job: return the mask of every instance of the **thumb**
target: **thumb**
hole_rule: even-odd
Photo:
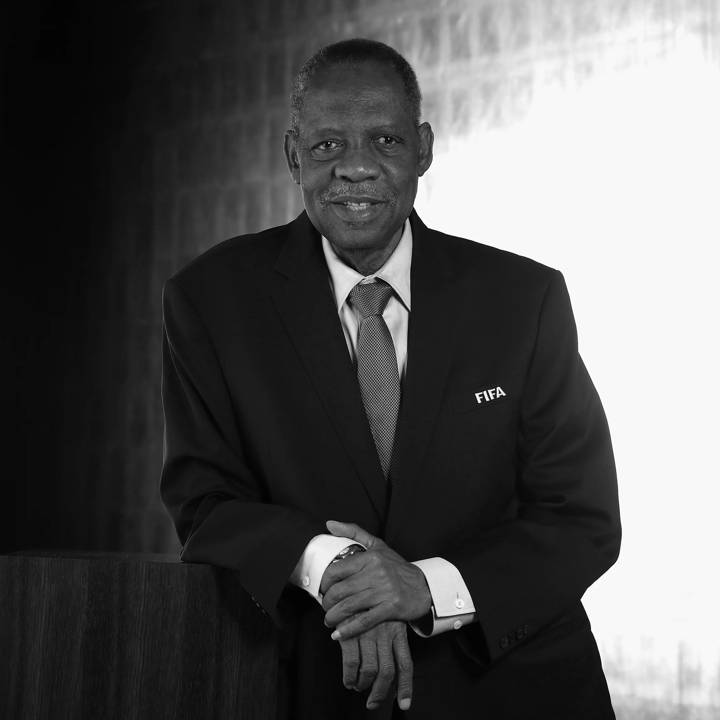
[[[347,537],[369,548],[377,544],[381,541],[354,523],[347,523],[330,520],[326,522],[327,529],[335,536]]]

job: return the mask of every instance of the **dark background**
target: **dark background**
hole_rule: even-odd
[[[10,459],[8,478],[15,494],[14,522],[3,542],[5,548],[35,547],[120,548],[119,529],[122,476],[97,465],[100,454],[122,430],[120,422],[122,397],[118,387],[130,350],[123,336],[127,321],[120,284],[127,278],[118,274],[108,233],[108,207],[115,188],[109,176],[108,153],[122,131],[122,108],[128,97],[131,71],[141,47],[132,30],[132,12],[99,15],[91,3],[15,3],[3,16],[2,141],[6,212],[3,288],[8,290],[10,368],[5,377],[10,396],[10,429],[6,451]]]
[[[40,547],[110,550],[172,550],[176,545],[172,528],[159,502],[157,488],[162,452],[162,418],[159,398],[162,282],[185,262],[223,237],[286,219],[290,202],[298,203],[287,181],[276,198],[260,197],[259,180],[283,173],[280,154],[268,162],[266,111],[273,94],[264,90],[272,80],[278,100],[286,95],[288,67],[264,64],[262,35],[281,25],[268,3],[192,2],[55,3],[44,1],[3,11],[2,147],[5,184],[4,280],[7,348],[8,431],[5,436],[10,496],[0,549]],[[247,137],[252,166],[245,172],[242,142]],[[276,112],[274,130],[285,128]]]
[[[2,143],[4,184],[3,281],[7,345],[5,383],[9,408],[4,446],[10,490],[15,492],[15,504],[5,505],[8,522],[2,522],[3,549],[33,546],[56,547],[71,543],[67,515],[75,513],[76,502],[69,502],[67,487],[69,479],[62,462],[63,445],[70,438],[60,430],[68,417],[66,389],[73,385],[79,390],[82,375],[92,371],[90,357],[94,350],[90,329],[94,314],[87,303],[97,285],[92,281],[101,265],[101,248],[91,244],[94,206],[101,196],[93,166],[101,131],[93,119],[109,113],[107,96],[91,98],[99,77],[93,73],[93,59],[103,61],[91,36],[92,19],[75,3],[68,13],[48,2],[30,5],[12,4],[3,11]]]

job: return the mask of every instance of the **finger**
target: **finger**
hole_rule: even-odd
[[[325,571],[321,585],[323,608],[327,611],[342,600],[364,590],[369,590],[376,596],[373,602],[368,603],[368,608],[383,602],[393,603],[395,609],[393,619],[404,620],[420,616],[431,604],[430,594],[422,571],[416,570],[421,574],[423,586],[420,591],[407,580],[402,567],[392,558],[387,557],[387,549],[378,551],[372,550],[352,557],[345,561],[333,564]],[[416,607],[420,607],[422,611],[416,611]]]
[[[359,644],[356,638],[340,643],[342,652],[343,672],[343,685],[349,689],[355,689],[357,682],[357,678],[360,661],[360,653]]]
[[[328,565],[323,574],[321,581],[321,587],[328,591],[335,584],[346,578],[347,578],[360,571],[364,568],[368,561],[366,557],[367,553],[359,553],[341,561],[332,563]]]
[[[352,638],[370,630],[380,623],[390,619],[390,612],[389,607],[385,602],[370,609],[356,615],[340,624],[331,635],[332,640],[343,640]]]
[[[322,603],[323,607],[326,611],[331,609],[335,605],[343,600],[371,588],[371,580],[366,574],[360,571],[348,577],[342,578],[337,580],[327,589],[323,596]]]
[[[407,638],[407,630],[403,625],[402,629],[397,632],[393,642],[394,660],[398,678],[397,689],[397,695],[398,705],[401,710],[409,710],[412,701],[413,689],[413,670],[414,668]]]
[[[354,594],[338,602],[330,607],[325,616],[325,625],[328,627],[336,627],[342,622],[352,617],[357,614],[368,610],[378,603],[375,593],[369,590],[365,590]],[[325,600],[323,600],[323,607],[325,607]]]
[[[366,635],[359,638],[360,656],[360,664],[357,679],[356,689],[360,691],[365,690],[371,686],[375,680],[378,673],[378,656],[375,639],[370,635]]]
[[[379,542],[383,542],[354,523],[347,523],[330,520],[326,522],[326,526],[330,533],[336,536],[345,537],[352,539],[366,547],[370,547]]]
[[[366,703],[367,709],[373,710],[377,708],[383,700],[387,697],[391,690],[395,675],[395,666],[391,642],[387,630],[384,629],[376,634],[376,649],[378,661],[377,675],[374,682]]]

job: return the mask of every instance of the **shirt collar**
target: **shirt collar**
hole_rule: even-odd
[[[380,279],[388,283],[405,306],[409,312],[411,307],[410,276],[413,237],[410,222],[406,219],[402,234],[397,246],[381,268],[370,276],[364,276],[344,263],[338,256],[325,236],[322,236],[322,245],[325,258],[330,274],[331,283],[338,311],[339,313],[346,300],[348,295],[354,286],[363,280]]]

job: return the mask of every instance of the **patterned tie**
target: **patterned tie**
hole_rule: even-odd
[[[349,301],[359,312],[361,317],[357,346],[357,374],[363,402],[384,475],[388,478],[400,401],[400,381],[395,350],[391,334],[381,314],[394,291],[386,282],[379,281],[356,285],[349,294]]]

